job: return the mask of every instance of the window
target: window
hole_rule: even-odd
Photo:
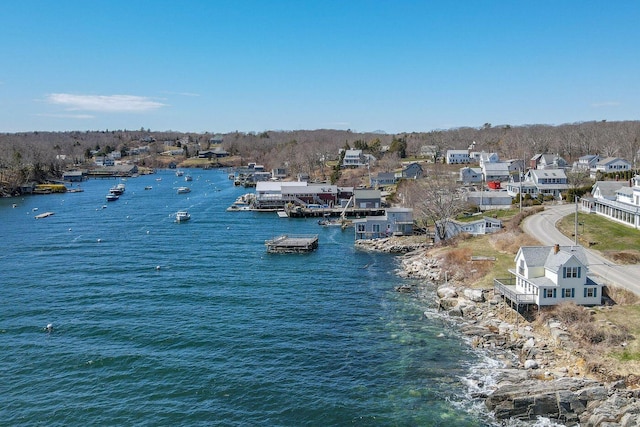
[[[581,267],[563,267],[563,278],[577,278],[581,277]]]
[[[357,224],[357,231],[360,232],[364,232],[365,230],[365,224]]]
[[[520,260],[518,271],[518,272],[520,275],[524,275],[524,260]]]
[[[562,291],[562,297],[565,298],[572,298],[575,296],[575,292],[574,288],[563,288]]]
[[[588,297],[591,298],[597,297],[597,288],[593,287],[588,287],[590,288],[584,288],[584,297]]]
[[[546,298],[554,298],[556,293],[556,290],[554,289],[544,289],[543,297]]]
[[[372,227],[373,232],[379,232],[380,230],[380,224],[374,224]]]

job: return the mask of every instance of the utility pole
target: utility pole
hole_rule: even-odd
[[[575,200],[575,218],[574,223],[575,221],[574,227],[575,225],[574,236],[574,242],[576,247],[578,244],[578,199],[577,193],[575,196],[574,194]]]

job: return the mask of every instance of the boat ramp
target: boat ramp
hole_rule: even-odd
[[[318,235],[281,235],[265,242],[268,253],[303,253],[310,252],[318,248]]]

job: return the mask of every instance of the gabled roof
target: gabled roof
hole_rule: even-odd
[[[608,157],[606,158],[600,159],[597,163],[597,165],[606,165],[621,161],[625,163],[630,164],[627,160],[622,158],[616,157]]]
[[[582,264],[587,267],[588,263],[584,249],[580,246],[559,246],[556,253],[556,246],[524,246],[519,249],[518,254],[521,254],[525,262],[528,267],[542,267],[556,271],[562,265],[574,257]]]
[[[483,166],[485,172],[491,171],[492,172],[500,172],[505,175],[509,175],[509,164],[505,162],[495,162],[493,163],[485,163]]]
[[[618,190],[623,187],[629,187],[629,183],[625,181],[597,181],[592,187],[592,193],[595,193],[598,189],[601,196],[607,198],[613,198]]]

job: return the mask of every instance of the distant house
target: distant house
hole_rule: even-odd
[[[95,159],[95,165],[101,167],[112,166],[116,165],[114,159],[106,156],[100,156]]]
[[[417,179],[422,178],[423,174],[423,169],[420,164],[416,162],[412,162],[404,167],[401,172],[401,177],[407,179]]]
[[[343,159],[342,166],[346,168],[357,168],[364,167],[368,166],[371,156],[364,154],[362,150],[356,149],[350,149],[345,151],[345,155]]]
[[[481,183],[483,179],[482,170],[481,168],[478,168],[466,166],[461,168],[459,172],[459,181],[465,184],[470,184]]]
[[[486,182],[493,181],[508,181],[510,177],[511,173],[509,169],[509,164],[505,162],[484,162],[481,167],[484,178]]]
[[[511,208],[513,199],[506,191],[474,191],[463,194],[463,196],[468,204],[477,207],[480,211],[499,209],[507,209]]]
[[[219,134],[217,134],[215,135],[209,139],[209,143],[212,144],[222,144],[223,140],[223,136]]]
[[[394,185],[397,181],[396,174],[392,172],[381,172],[371,178],[371,187],[383,187],[389,185]]]
[[[598,173],[606,174],[608,173],[623,172],[631,170],[632,166],[630,162],[624,159],[616,157],[607,157],[599,160],[596,164],[590,171],[590,177],[595,179]]]
[[[499,155],[496,153],[492,153],[480,152],[478,156],[478,162],[481,167],[485,164],[492,163],[498,163],[499,161]]]
[[[380,216],[366,216],[368,217],[353,220],[355,231],[355,239],[357,240],[381,238],[395,236],[409,235],[413,234],[413,210],[410,208],[395,207],[386,209],[384,215]]]
[[[567,162],[561,157],[557,155],[549,154],[536,154],[531,158],[530,163],[530,169],[562,169],[567,167]]]
[[[82,171],[68,171],[63,173],[62,179],[65,181],[72,182],[81,182],[87,179],[87,178],[86,174]]]
[[[552,196],[553,198],[560,199],[563,192],[568,189],[568,183],[566,174],[563,169],[547,169],[543,170],[535,169],[529,169],[520,183],[517,176],[511,176],[509,183],[507,185],[507,191],[511,197],[516,197],[521,191],[523,195],[530,194],[533,198],[539,195],[546,196]]]
[[[468,150],[447,150],[446,156],[446,160],[447,164],[465,164],[470,163],[470,156]]]
[[[207,150],[199,151],[198,156],[200,158],[206,158],[210,159],[215,158],[220,158],[227,157],[230,155],[227,151],[220,147],[216,147],[216,148],[209,150]]]
[[[420,149],[420,156],[423,157],[432,162],[436,161],[440,155],[439,151],[436,145],[423,145]]]
[[[584,249],[580,246],[525,246],[520,248],[515,258],[515,268],[509,270],[513,277],[509,279],[495,279],[494,288],[497,295],[501,295],[518,304],[535,304],[539,306],[547,306],[554,305],[564,302],[573,302],[579,305],[600,305],[602,300],[602,285],[588,277],[588,263]]]
[[[271,172],[271,178],[274,179],[279,180],[284,179],[288,176],[288,172],[286,168],[284,167],[279,167],[277,168],[273,168]]]
[[[463,222],[455,220],[450,220],[445,223],[445,233],[446,239],[449,239],[463,233],[471,234],[475,236],[479,235],[490,234],[501,230],[502,226],[502,222],[500,220],[488,217],[483,217],[476,220],[467,222]],[[435,238],[439,240],[437,232]]]
[[[376,209],[381,207],[381,194],[380,190],[364,189],[355,189],[353,193],[354,201],[354,205],[356,208],[367,209],[371,208]]]
[[[585,155],[580,157],[579,157],[578,161],[574,162],[573,167],[573,171],[585,171],[589,172],[593,167],[594,169],[596,165],[600,160],[600,155]]]

